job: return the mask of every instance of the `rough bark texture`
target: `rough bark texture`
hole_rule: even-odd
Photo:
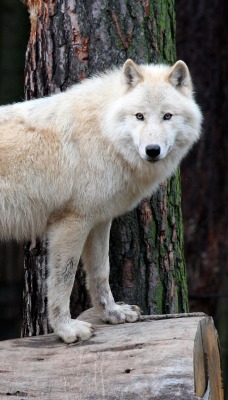
[[[160,187],[160,190],[150,199],[144,199],[135,211],[114,221],[111,232],[111,245],[110,249],[111,269],[111,285],[113,292],[118,300],[124,299],[127,303],[138,303],[145,313],[149,314],[182,312],[187,310],[187,293],[183,253],[183,245],[182,224],[180,204],[180,184],[178,175]]]
[[[46,286],[47,270],[46,266],[47,254],[47,244],[45,239],[43,240],[37,240],[35,249],[30,250],[30,242],[25,247],[25,263],[24,261],[25,284],[23,296],[23,308],[22,333],[23,336],[30,336],[48,333],[48,325],[46,311],[47,304],[46,291]]]
[[[31,22],[31,33],[26,55],[25,93],[28,99],[42,96],[61,91],[91,74],[122,63],[129,57],[137,62],[163,62],[173,63],[175,59],[175,21],[173,0],[157,1],[131,0],[109,1],[58,0],[54,1],[28,0]],[[179,173],[168,182],[164,184],[159,192],[151,199],[145,199],[135,211],[115,221],[111,233],[111,285],[115,299],[138,304],[146,313],[177,312],[187,311],[187,293],[183,247],[182,220],[180,206],[180,186]],[[35,307],[34,318],[27,319],[27,300],[25,301],[24,326],[28,324],[29,328],[23,330],[23,334],[37,334],[43,330],[37,327],[37,320],[35,316],[43,313],[43,299],[40,304],[39,291],[36,291],[31,308]],[[84,307],[88,307],[89,301],[84,288],[81,284],[84,278],[76,282],[72,297],[71,311],[73,316],[78,315]],[[27,252],[25,263],[27,269],[31,269],[31,274],[26,274],[29,280],[33,279],[35,267],[38,261]],[[34,278],[41,281],[46,262]],[[30,283],[26,281],[26,288],[32,287]],[[82,275],[81,268],[78,275]]]

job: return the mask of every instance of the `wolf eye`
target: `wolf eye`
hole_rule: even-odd
[[[171,119],[173,115],[171,113],[167,113],[163,116],[163,120],[170,120]]]
[[[144,117],[142,113],[138,113],[135,115],[137,119],[143,121],[144,119]]]

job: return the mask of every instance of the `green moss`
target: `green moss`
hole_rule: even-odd
[[[155,301],[157,314],[162,314],[164,311],[164,288],[162,282],[160,282],[157,286],[155,292]]]

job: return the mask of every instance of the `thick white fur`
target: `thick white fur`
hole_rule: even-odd
[[[91,324],[70,319],[69,301],[77,265],[82,254],[92,301],[103,319],[112,323],[120,323],[137,320],[140,311],[137,306],[115,304],[109,285],[109,261],[108,257],[110,224],[113,218],[131,209],[145,196],[152,193],[162,181],[174,173],[179,163],[200,135],[201,113],[193,98],[191,80],[187,67],[181,60],[172,67],[161,65],[137,65],[128,59],[123,67],[86,80],[63,93],[44,98],[0,107],[0,234],[3,240],[14,238],[20,241],[47,234],[49,242],[49,274],[48,285],[49,319],[54,331],[66,342],[89,338],[92,332]],[[147,159],[145,148],[149,145],[159,145],[161,150],[157,163]],[[162,119],[167,112],[173,115],[169,120]],[[137,112],[143,114],[144,120],[136,119]]]

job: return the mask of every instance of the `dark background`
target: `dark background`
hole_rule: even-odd
[[[220,338],[224,375],[226,393],[228,394],[228,255],[228,170],[227,166],[228,150],[228,31],[227,19],[228,15],[228,4],[226,0],[201,1],[187,0],[176,0],[177,33],[177,57],[183,59],[188,64],[191,71],[196,90],[196,97],[202,109],[204,117],[203,137],[199,143],[184,161],[181,168],[182,174],[182,207],[184,220],[185,238],[185,253],[188,276],[189,302],[191,311],[202,311],[213,316]]]
[[[1,0],[0,15],[0,104],[4,104],[19,101],[24,98],[24,63],[26,47],[30,30],[28,14],[26,9],[19,0]],[[0,244],[0,339],[12,338],[20,336],[20,329],[22,314],[23,269],[23,247],[13,242],[11,243]]]
[[[228,214],[227,208],[228,198],[228,179],[227,175],[228,137],[227,133],[228,117],[228,29],[227,21],[228,13],[228,4],[226,0],[201,1],[191,0],[176,0],[177,30],[177,58],[182,59],[189,65],[196,89],[196,96],[204,115],[204,134],[200,142],[182,164],[182,197],[185,234],[185,251],[188,274],[190,311],[204,311],[214,318],[220,338],[224,372],[227,377],[228,361],[228,254],[227,250],[228,238],[227,232]],[[0,27],[0,105],[24,99],[24,58],[30,29],[27,11],[18,0],[1,0]],[[0,340],[20,336],[22,308],[23,262],[23,247],[14,243],[0,244]]]

